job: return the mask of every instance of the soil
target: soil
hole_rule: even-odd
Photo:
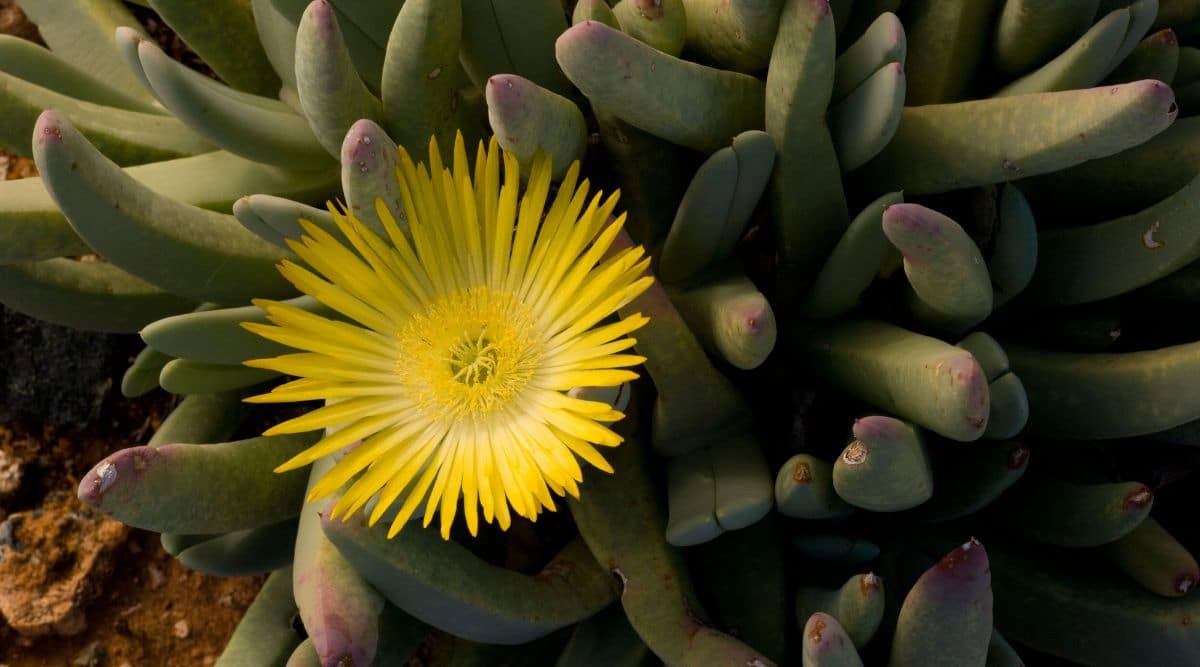
[[[24,14],[13,0],[0,0],[0,34],[7,34],[37,42],[42,43],[37,27],[26,19]]]
[[[54,426],[28,418],[0,424],[0,453],[19,464],[21,473],[16,493],[0,501],[0,564],[0,595],[24,613],[18,621],[25,636],[8,624],[0,626],[0,664],[9,667],[112,667],[150,665],[204,665],[213,663],[262,583],[262,578],[216,578],[187,570],[162,549],[157,534],[128,528],[95,514],[74,497],[79,478],[97,461],[123,446],[145,440],[161,420],[171,402],[165,398],[129,400],[109,397],[102,410],[103,420],[83,432],[63,434]],[[31,623],[32,607],[42,617]],[[0,602],[0,611],[11,605]]]
[[[162,549],[157,534],[126,527],[80,504],[75,494],[80,477],[112,451],[145,442],[175,401],[161,391],[133,400],[119,395],[120,376],[141,346],[137,337],[88,334],[35,321],[0,307],[0,667],[126,667],[213,664],[264,578],[216,578],[187,570]],[[0,32],[41,42],[36,27],[29,23],[12,0],[0,0]],[[37,173],[32,161],[0,152],[0,180],[34,177]],[[177,40],[161,22],[151,26],[151,33],[184,62],[190,61]]]

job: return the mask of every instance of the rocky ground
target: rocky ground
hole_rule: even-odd
[[[35,322],[6,310],[0,312],[0,666],[11,667],[212,664],[261,584],[261,578],[220,579],[188,571],[162,550],[157,534],[130,529],[78,503],[74,493],[80,477],[108,453],[146,440],[170,407],[173,398],[161,393],[134,400],[123,399],[116,388],[123,369],[137,349],[136,337],[89,335]]]
[[[19,666],[211,664],[261,584],[260,579],[219,579],[187,571],[162,550],[157,535],[124,527],[79,503],[74,494],[79,479],[93,464],[112,451],[147,439],[173,401],[162,393],[138,400],[124,399],[114,387],[138,342],[132,337],[89,335],[39,323],[4,310],[0,318],[0,501],[0,665]]]

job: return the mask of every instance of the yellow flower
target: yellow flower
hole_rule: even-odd
[[[615,447],[622,439],[603,424],[624,416],[607,404],[567,395],[575,387],[613,387],[637,377],[630,369],[645,359],[626,352],[635,342],[627,336],[648,321],[640,313],[606,324],[607,318],[651,285],[645,271],[649,262],[640,246],[613,251],[625,216],[610,220],[619,195],[588,197],[589,181],[579,182],[579,163],[573,164],[551,201],[551,160],[541,155],[533,161],[524,196],[516,157],[480,143],[472,173],[461,134],[455,144],[452,168],[443,167],[436,141],[430,143],[430,168],[416,165],[402,148],[398,175],[408,226],[398,223],[379,201],[376,205],[387,239],[353,217],[330,208],[343,240],[304,220],[305,236],[288,244],[311,269],[286,260],[279,269],[296,287],[339,313],[346,321],[328,319],[279,302],[257,301],[274,325],[244,323],[247,330],[302,351],[246,364],[299,377],[249,401],[260,402],[325,400],[327,405],[268,429],[267,435],[329,429],[322,440],[276,469],[290,471],[354,445],[313,487],[307,500],[316,501],[349,484],[332,512],[346,518],[379,494],[369,520],[372,525],[400,502],[388,534],[393,537],[423,503],[425,526],[439,512],[442,537],[447,539],[460,502],[469,532],[477,534],[480,507],[485,520],[508,529],[511,510],[534,521],[543,509],[555,510],[554,494],[578,496],[582,473],[577,457],[602,470],[613,471],[596,446]]]

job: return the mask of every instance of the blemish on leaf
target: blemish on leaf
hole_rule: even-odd
[[[1153,500],[1153,494],[1146,486],[1141,486],[1138,490],[1126,497],[1124,504],[1126,509],[1132,509],[1144,507]]]
[[[971,552],[976,546],[981,546],[981,543],[973,537],[961,545],[961,547],[952,551],[942,558],[937,564],[938,569],[947,571],[954,570],[958,565],[966,563],[972,559]]]
[[[849,465],[859,465],[866,461],[869,451],[865,443],[859,440],[855,440],[847,446],[841,457],[845,463]]]
[[[1009,468],[1015,470],[1021,469],[1027,464],[1030,453],[1029,449],[1022,445],[1016,445],[1010,453],[1008,461]]]
[[[115,483],[118,473],[117,467],[109,461],[104,461],[96,467],[96,483],[97,494],[103,494]]]
[[[1156,221],[1142,233],[1142,242],[1145,247],[1149,249],[1156,249],[1166,246],[1165,242],[1155,240],[1154,235],[1160,227],[1161,221]]]
[[[819,619],[817,619],[813,624],[809,637],[814,643],[819,643],[822,639],[822,633],[826,626],[825,622]]]
[[[637,12],[644,18],[648,20],[655,20],[661,18],[663,15],[662,0],[649,0],[638,3]]]
[[[864,595],[868,595],[877,590],[881,587],[881,578],[873,573],[866,573],[860,579],[860,587],[861,591]]]
[[[812,474],[811,469],[808,463],[801,461],[794,466],[792,477],[793,481],[800,484],[806,484],[811,482],[812,478]]]
[[[1180,577],[1176,583],[1176,590],[1183,594],[1187,593],[1195,586],[1195,581],[1191,575],[1185,575]]]

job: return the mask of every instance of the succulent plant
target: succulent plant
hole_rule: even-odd
[[[432,663],[614,664],[1017,665],[1028,650],[1090,665],[1200,662],[1196,563],[1171,504],[1150,514],[1163,476],[1194,474],[1170,448],[1200,443],[1200,328],[1180,311],[1200,299],[1200,125],[1200,77],[1200,3],[1177,0],[619,0],[297,0],[147,1],[214,72],[210,78],[167,57],[118,0],[24,0],[50,48],[0,39],[0,144],[35,159],[42,178],[0,183],[0,302],[43,319],[91,330],[140,333],[148,347],[132,362],[121,389],[132,397],[160,388],[184,396],[149,442],[108,455],[80,483],[80,497],[126,523],[163,533],[163,546],[187,566],[221,576],[272,572],[218,665],[404,664],[421,642]],[[453,400],[509,410],[507,422],[432,407]],[[325,401],[307,412],[254,410],[247,403]],[[540,402],[511,401],[543,370]],[[565,496],[571,520],[549,518],[557,496]],[[516,312],[535,324],[504,338]],[[590,195],[593,180],[621,198]],[[500,305],[470,288],[503,292]]]

